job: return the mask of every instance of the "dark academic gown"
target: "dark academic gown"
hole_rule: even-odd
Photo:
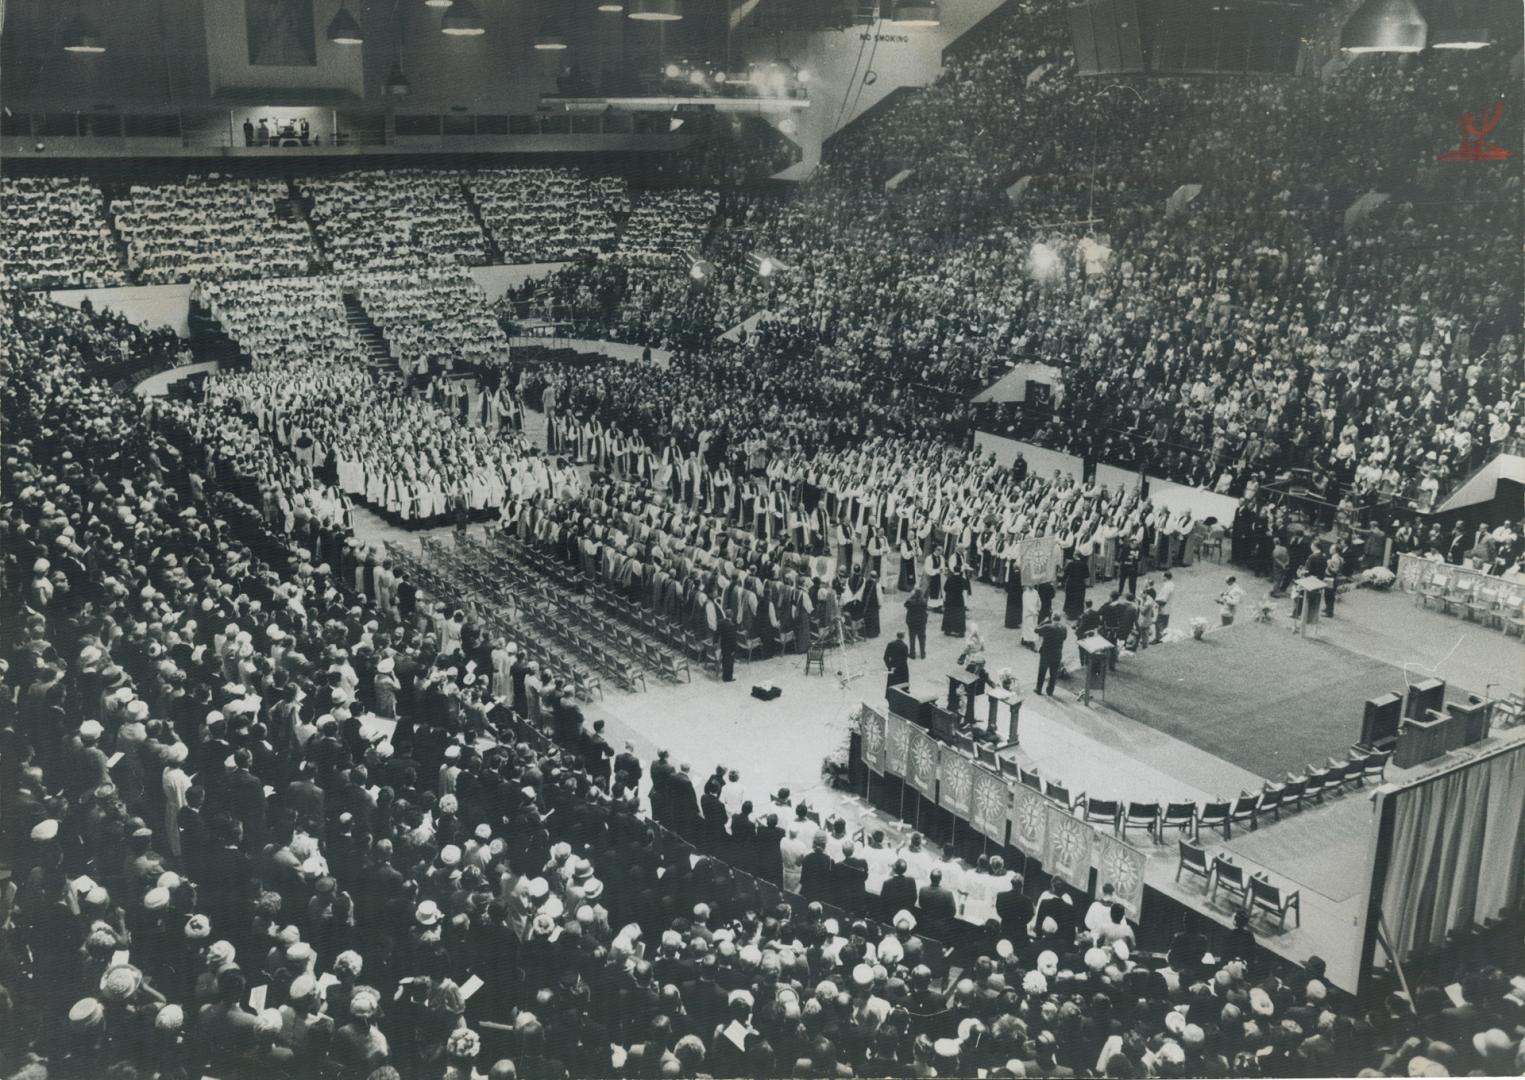
[[[966,613],[965,598],[969,590],[969,582],[962,573],[954,573],[949,575],[944,587],[944,604],[942,620],[943,633],[962,637],[965,632],[965,621]]]
[[[1085,594],[1089,573],[1085,560],[1077,557],[1072,559],[1066,565],[1063,572],[1064,602],[1064,614],[1066,618],[1073,620],[1079,617],[1084,608]]]
[[[866,584],[862,603],[863,625],[863,636],[868,639],[873,639],[878,637],[881,631],[880,624],[880,606],[877,579],[872,579]]]
[[[1004,625],[1006,629],[1020,629],[1023,621],[1024,589],[1020,569],[1013,565],[1009,571],[1005,585],[1006,599]]]

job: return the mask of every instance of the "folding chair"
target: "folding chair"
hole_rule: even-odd
[[[1296,889],[1284,895],[1279,886],[1271,884],[1263,873],[1257,873],[1248,879],[1251,912],[1277,916],[1279,926],[1284,927],[1286,915],[1290,912],[1295,915],[1295,926],[1300,927],[1300,891]]]
[[[1162,811],[1159,802],[1145,802],[1129,801],[1124,812],[1119,820],[1119,833],[1125,839],[1130,828],[1143,828],[1156,843],[1160,838],[1160,828]]]
[[[1042,792],[1045,786],[1038,770],[1018,769],[1019,782],[1023,786]]]
[[[1213,879],[1209,892],[1209,901],[1215,901],[1217,892],[1220,887],[1237,897],[1242,907],[1247,903],[1248,890],[1243,867],[1220,853],[1214,856],[1212,867]]]
[[[1202,828],[1221,830],[1226,841],[1231,838],[1231,820],[1230,816],[1232,805],[1228,800],[1206,802],[1203,806],[1198,817],[1198,836]]]
[[[1114,799],[1094,799],[1083,793],[1076,799],[1075,805],[1081,812],[1081,819],[1088,823],[1101,823],[1109,825],[1116,829],[1120,813],[1120,803]]]
[[[1205,887],[1210,886],[1213,868],[1208,863],[1206,850],[1193,842],[1181,838],[1178,842],[1178,866],[1175,879],[1178,884],[1183,872],[1202,879]]]
[[[1067,787],[1050,781],[1045,781],[1044,794],[1047,798],[1059,803],[1068,809],[1073,806]]]
[[[1230,823],[1238,823],[1247,822],[1251,831],[1258,826],[1258,816],[1261,797],[1257,794],[1241,794],[1234,802],[1229,815]]]
[[[1199,833],[1198,822],[1198,806],[1193,800],[1167,803],[1159,822],[1157,832],[1160,839],[1163,839],[1163,829],[1171,827],[1178,828],[1183,837],[1189,832],[1194,839]]]

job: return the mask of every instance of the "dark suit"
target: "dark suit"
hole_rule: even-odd
[[[1019,947],[1027,940],[1027,928],[1033,917],[1034,909],[1031,901],[1017,889],[1012,888],[998,894],[996,898],[996,909],[1001,925],[1003,935],[1012,941],[1014,946]]]
[[[881,903],[885,918],[890,919],[899,910],[911,910],[916,906],[917,894],[917,887],[914,879],[906,875],[892,875],[885,882],[881,890]]]
[[[883,656],[884,662],[887,672],[887,687],[901,686],[909,683],[910,677],[909,668],[910,650],[905,641],[897,637],[887,644]]]
[[[918,895],[918,906],[921,911],[926,931],[931,935],[946,940],[948,933],[957,914],[957,904],[953,893],[944,886],[928,884],[920,889]]]
[[[801,894],[805,899],[813,901],[834,902],[833,892],[835,864],[829,855],[822,851],[813,851],[804,856],[801,867]]]
[[[856,855],[842,859],[835,867],[837,905],[852,914],[866,909],[866,881],[868,873],[867,861]]]

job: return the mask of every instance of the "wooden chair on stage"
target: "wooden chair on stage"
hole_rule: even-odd
[[[1471,582],[1456,581],[1449,586],[1441,598],[1442,608],[1447,614],[1453,614],[1465,611],[1472,598],[1474,586]]]
[[[1284,804],[1286,793],[1286,784],[1279,784],[1269,783],[1264,786],[1260,795],[1258,814],[1274,814],[1276,821],[1280,820],[1281,809]]]
[[[1159,802],[1139,802],[1130,800],[1119,819],[1118,828],[1119,835],[1126,840],[1128,829],[1133,828],[1144,828],[1154,842],[1159,842],[1162,810]]]
[[[1068,789],[1063,785],[1051,781],[1045,781],[1044,795],[1068,809],[1073,809],[1073,804]]]
[[[1300,891],[1296,890],[1283,894],[1279,886],[1273,885],[1263,873],[1257,873],[1248,879],[1250,894],[1250,907],[1252,912],[1276,916],[1280,927],[1284,928],[1286,915],[1290,912],[1295,916],[1295,926],[1300,927]]]
[[[1037,791],[1042,792],[1044,787],[1043,781],[1038,770],[1019,769],[1018,776],[1021,785]]]
[[[1198,820],[1198,807],[1195,801],[1168,802],[1160,819],[1157,831],[1159,837],[1162,841],[1164,828],[1174,827],[1179,829],[1183,837],[1189,833],[1194,839],[1199,835]]]
[[[1081,812],[1081,819],[1088,823],[1105,824],[1117,828],[1120,814],[1120,803],[1114,799],[1095,799],[1081,792],[1074,804]]]
[[[1202,828],[1221,830],[1226,841],[1231,837],[1231,824],[1230,815],[1232,803],[1226,800],[1217,800],[1204,803],[1198,816],[1197,829],[1198,837]]]
[[[1525,639],[1525,597],[1514,595],[1503,602],[1500,611],[1500,622],[1504,636],[1509,636],[1511,632],[1518,634]]]
[[[1357,747],[1355,753],[1354,759],[1359,765],[1360,769],[1359,776],[1361,784],[1370,779],[1381,785],[1385,780],[1385,770],[1392,756],[1392,751],[1380,751]]]
[[[1258,825],[1258,816],[1260,811],[1261,799],[1260,794],[1241,794],[1234,802],[1230,810],[1229,817],[1230,824],[1247,822],[1250,829],[1255,829]]]
[[[1209,901],[1215,901],[1217,890],[1221,888],[1237,897],[1242,907],[1248,903],[1248,886],[1243,867],[1220,853],[1214,856],[1212,867],[1213,878],[1209,893]]]
[[[1203,879],[1205,889],[1210,886],[1213,870],[1208,861],[1206,850],[1191,841],[1182,838],[1178,841],[1179,847],[1178,865],[1175,880],[1178,884],[1183,873]]]
[[[1466,616],[1469,621],[1477,621],[1486,626],[1495,621],[1499,616],[1498,606],[1499,590],[1495,587],[1478,587],[1467,603]]]

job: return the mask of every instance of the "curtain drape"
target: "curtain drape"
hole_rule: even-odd
[[[1396,801],[1391,855],[1385,880],[1382,907],[1391,946],[1402,958],[1421,948],[1443,944],[1449,931],[1495,917],[1519,903],[1525,860],[1525,750],[1524,746],[1388,796]]]

